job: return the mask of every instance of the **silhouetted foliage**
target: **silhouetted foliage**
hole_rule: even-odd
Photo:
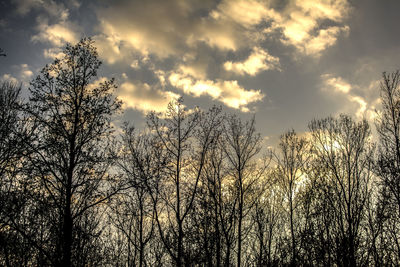
[[[227,121],[224,128],[223,143],[223,150],[227,160],[227,164],[232,185],[233,193],[236,197],[235,217],[237,218],[237,252],[236,263],[239,267],[242,263],[242,244],[248,231],[248,227],[243,223],[247,215],[254,206],[255,200],[251,194],[257,181],[260,176],[258,172],[257,166],[254,161],[255,156],[261,151],[261,138],[255,129],[255,118],[244,124],[237,116],[230,116]]]
[[[190,236],[187,225],[190,212],[194,211],[195,204],[200,178],[204,170],[205,161],[212,143],[216,140],[216,131],[220,122],[218,109],[212,109],[207,113],[201,111],[197,109],[190,112],[187,111],[181,100],[169,104],[168,109],[163,119],[158,114],[152,113],[148,116],[148,124],[150,129],[154,134],[160,149],[165,156],[165,169],[157,187],[157,194],[159,194],[159,202],[155,205],[156,211],[156,220],[160,237],[172,261],[177,266],[189,265],[196,256],[192,252],[198,253],[198,248],[191,249],[188,240]],[[166,213],[168,218],[164,218]]]
[[[30,140],[29,133],[28,124],[24,119],[19,109],[20,103],[19,95],[22,87],[10,82],[2,81],[0,85],[0,189],[0,243],[2,248],[0,251],[0,264],[6,266],[21,265],[25,260],[31,256],[31,250],[24,236],[14,226],[18,220],[24,220],[24,206],[26,202],[24,195],[25,185],[23,180],[19,179],[24,168],[23,164],[26,160],[28,153],[23,141]]]
[[[31,210],[35,212],[31,222],[32,227],[27,233],[43,255],[43,261],[57,266],[82,266],[101,262],[101,249],[96,244],[101,228],[100,217],[96,215],[101,209],[100,204],[109,199],[115,192],[112,183],[113,176],[108,172],[112,160],[109,156],[112,135],[111,116],[119,109],[120,103],[112,96],[114,80],[95,81],[100,63],[92,39],[82,39],[77,45],[67,45],[64,51],[64,56],[43,68],[40,74],[31,82],[29,103],[24,107],[25,111],[36,125],[36,140],[28,145],[35,152],[30,158],[29,182],[30,192],[29,197],[32,202]]]
[[[114,199],[114,203],[111,206],[112,213],[111,220],[117,231],[121,233],[124,244],[117,260],[123,266],[125,262],[129,266],[157,266],[160,264],[157,260],[165,251],[155,251],[151,248],[157,246],[154,242],[156,234],[155,208],[158,202],[158,196],[154,191],[158,192],[156,187],[165,165],[162,152],[152,135],[142,133],[140,135],[135,132],[134,128],[126,124],[123,129],[122,144],[117,165],[123,174],[122,178],[127,187],[124,192]]]
[[[395,265],[400,262],[400,166],[400,90],[399,86],[400,78],[400,71],[388,74],[384,72],[380,88],[382,108],[378,113],[378,117],[376,123],[379,136],[379,143],[378,156],[376,166],[376,172],[380,179],[380,195],[379,212],[377,216],[378,227],[383,227],[384,236],[380,236],[380,245],[383,249],[381,254],[376,256],[381,260],[376,263],[383,262]]]
[[[332,217],[329,225],[324,228],[330,232],[326,236],[330,245],[330,250],[327,257],[333,257],[330,263],[334,263],[340,266],[351,266],[366,265],[363,252],[366,236],[364,228],[368,200],[370,196],[370,183],[372,175],[372,164],[373,148],[370,143],[370,130],[367,121],[355,122],[349,117],[342,114],[337,120],[331,117],[321,120],[313,120],[310,124],[314,154],[316,158],[314,163],[320,171],[317,183],[323,192],[322,199],[318,200],[327,201],[325,212],[329,212]]]
[[[275,154],[274,158],[276,162],[276,169],[273,175],[275,176],[283,196],[287,204],[285,209],[289,217],[289,228],[291,244],[291,251],[290,266],[296,266],[298,261],[297,257],[298,251],[298,239],[296,235],[299,222],[297,220],[297,210],[301,197],[300,193],[301,185],[304,181],[307,170],[306,169],[306,165],[310,155],[308,148],[308,144],[305,138],[298,137],[295,132],[291,130],[281,136],[279,146],[279,154]]]
[[[254,115],[248,122],[235,115],[224,114],[218,106],[205,111],[199,108],[187,109],[181,99],[171,102],[164,113],[148,113],[146,126],[139,131],[128,122],[119,127],[116,135],[110,122],[122,105],[114,95],[115,81],[96,77],[101,64],[92,39],[86,38],[74,45],[67,45],[61,58],[46,66],[29,86],[30,98],[24,104],[20,99],[21,86],[2,81],[0,87],[0,265],[7,266],[367,266],[398,266],[400,262],[400,72],[384,73],[381,85],[381,108],[377,113],[376,127],[380,138],[377,151],[372,140],[370,127],[366,120],[356,121],[347,115],[311,120],[308,132],[298,134],[291,129],[281,135],[276,150],[263,152],[262,138],[256,130]]]

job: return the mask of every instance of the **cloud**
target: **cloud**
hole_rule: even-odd
[[[349,29],[348,25],[339,26],[333,24],[343,24],[351,9],[346,0],[331,0],[327,1],[311,0],[297,0],[291,2],[285,10],[281,20],[276,21],[275,27],[283,30],[284,39],[282,39],[283,44],[295,46],[300,52],[304,54],[318,57],[323,50],[335,44],[341,33],[348,33]]]
[[[224,67],[227,71],[231,71],[236,73],[240,75],[248,74],[254,76],[261,71],[273,69],[279,69],[279,58],[272,56],[267,52],[258,47],[254,47],[252,52],[246,60],[242,62],[236,62],[228,61],[224,63]]]
[[[17,79],[10,74],[3,74],[3,77],[2,75],[1,80],[6,81],[7,81],[11,82],[15,84],[19,84],[19,83],[18,79]]]
[[[250,0],[240,0],[236,1],[228,0],[230,1],[224,0],[226,1],[221,1],[216,10],[212,11],[211,16],[216,19],[228,19],[246,27],[250,27],[258,24],[266,18],[269,14],[269,10],[261,2]]]
[[[164,112],[167,108],[168,104],[172,101],[179,99],[180,95],[170,91],[162,91],[157,84],[152,86],[146,83],[143,83],[139,81],[129,81],[127,75],[124,73],[121,75],[124,81],[118,88],[117,94],[119,99],[123,101],[123,109],[131,108],[139,111],[145,114],[152,111],[159,112]],[[90,90],[97,87],[102,83],[108,80],[106,77],[101,77],[89,84],[87,89]]]
[[[256,43],[259,38],[255,38],[259,33],[257,26],[266,21],[270,21],[278,18],[279,14],[269,7],[265,2],[253,0],[223,0],[213,9],[209,11],[209,16],[202,20],[200,24],[196,28],[198,31],[195,36],[191,38],[190,43],[194,44],[199,41],[205,41],[210,47],[215,47],[221,50],[226,50],[237,51],[238,49],[250,47]]]
[[[373,93],[376,89],[377,81],[373,81],[366,87],[361,87],[357,85],[353,85],[348,82],[340,77],[336,77],[331,74],[325,74],[321,75],[322,83],[322,90],[329,94],[338,95],[344,96],[348,103],[342,103],[342,108],[339,113],[347,113],[354,114],[357,118],[361,119],[365,118],[371,121],[373,121],[376,115],[375,110],[377,105],[379,105],[379,97]]]
[[[209,80],[197,80],[187,75],[179,73],[172,73],[169,77],[169,82],[175,87],[181,90],[185,93],[197,97],[204,95],[207,95],[223,103],[227,106],[235,109],[239,109],[244,112],[250,112],[248,105],[258,101],[261,101],[264,97],[260,90],[255,90],[253,89],[247,90],[240,86],[237,81],[227,81],[219,79],[215,81]]]
[[[43,49],[43,53],[44,57],[53,59],[59,56],[61,51],[60,47],[64,47],[67,42],[72,43],[78,42],[80,35],[80,27],[69,20],[70,12],[68,8],[62,2],[51,0],[12,0],[16,6],[16,10],[17,14],[24,16],[30,12],[35,11],[37,24],[36,27],[37,33],[31,36],[31,42],[38,42],[51,45],[52,47]],[[73,9],[80,7],[72,0],[65,3]]]
[[[16,65],[12,66],[13,72],[13,74],[3,74],[1,78],[3,80],[10,81],[16,84],[21,84],[21,82],[24,86],[28,86],[31,79],[34,74],[30,69],[28,64],[19,64],[21,65]]]
[[[55,59],[56,58],[62,58],[64,54],[63,53],[61,48],[59,47],[51,47],[53,48],[44,49],[43,54],[45,58]]]
[[[35,7],[35,8],[39,7],[42,3],[42,1],[40,0],[15,0],[11,1],[16,5],[16,12],[20,15],[26,15],[31,9]]]
[[[39,17],[37,28],[39,33],[31,37],[31,41],[38,42],[49,43],[54,46],[59,47],[64,46],[67,42],[71,43],[75,43],[79,41],[79,36],[77,27],[73,24],[67,21],[62,21],[53,25],[49,25],[47,19],[40,19]],[[47,53],[48,57],[52,53]],[[45,54],[46,56],[46,51]]]
[[[33,10],[43,10],[49,15],[53,17],[61,20],[65,20],[68,18],[69,14],[69,10],[65,7],[63,3],[57,2],[53,0],[15,0],[11,1],[16,5],[16,10],[17,14],[23,16],[27,14]]]
[[[120,44],[121,40],[117,37],[110,33],[111,34],[105,35],[107,34],[101,34],[94,36],[94,40],[96,44],[96,46],[99,52],[99,56],[109,64],[113,64],[124,59],[124,54],[121,53],[120,48]]]
[[[97,29],[98,33],[94,38],[101,57],[109,64],[125,64],[135,70],[148,70],[159,79],[158,90],[148,88],[152,82],[148,82],[145,77],[140,77],[142,81],[123,85],[137,93],[140,87],[143,92],[153,91],[155,99],[166,98],[171,99],[177,96],[166,89],[169,83],[186,94],[196,97],[208,95],[230,107],[244,111],[248,111],[248,105],[260,100],[265,96],[258,90],[245,90],[237,81],[225,80],[220,77],[211,77],[217,72],[224,70],[223,61],[225,51],[235,51],[242,48],[248,50],[249,43],[255,49],[245,62],[232,62],[231,71],[245,75],[254,75],[260,71],[275,68],[279,65],[279,60],[249,41],[249,32],[257,32],[255,26],[263,21],[268,12],[266,7],[260,1],[222,1],[222,3],[172,0],[167,2],[150,0],[143,3],[133,2],[123,3],[117,2],[105,7],[99,7],[96,12],[100,23]],[[144,110],[148,109],[126,95],[130,99],[131,107]],[[211,53],[215,53],[221,59],[213,57]],[[162,63],[170,59],[168,66]],[[216,71],[210,71],[211,67]]]
[[[112,5],[97,8],[97,14],[100,24],[98,28],[99,35],[103,37],[103,41],[109,42],[111,47],[117,47],[126,46],[134,49],[145,55],[154,54],[161,58],[165,58],[172,55],[180,55],[184,52],[196,50],[198,45],[204,43],[211,47],[223,51],[234,51],[238,49],[248,47],[250,34],[259,32],[255,26],[268,19],[272,9],[268,9],[262,1],[222,1],[217,4],[211,1],[182,1],[178,0],[164,1],[149,0],[145,2],[129,2],[122,4],[118,2]]]
[[[180,55],[189,52],[196,52],[200,44],[205,44],[222,52],[260,47],[260,42],[273,33],[278,33],[279,40],[286,45],[294,46],[304,55],[318,56],[327,48],[335,44],[340,35],[349,31],[349,27],[343,24],[350,11],[350,7],[346,0],[330,0],[326,1],[312,0],[293,0],[277,9],[275,1],[241,0],[223,0],[218,3],[211,1],[182,1],[178,0],[160,1],[149,0],[145,2],[116,2],[105,7],[98,7],[96,12],[100,23],[97,29],[99,33],[96,37],[99,41],[102,48],[109,49],[111,55],[106,56],[108,62],[116,62],[124,59],[124,48],[137,51],[143,55],[153,54],[161,58]]]
[[[325,85],[326,85],[325,89],[332,89],[336,92],[340,92],[345,94],[349,93],[352,87],[351,86],[348,82],[344,81],[341,77],[336,77],[331,74],[324,74],[320,77],[322,78]]]
[[[183,90],[184,93],[189,94],[196,97],[199,97],[203,95],[209,95],[214,99],[218,99],[222,93],[222,89],[214,82],[210,80],[196,80],[189,76],[184,74],[178,73],[172,73],[169,77],[169,82],[174,86],[179,89]]]
[[[202,66],[196,65],[192,63],[190,66],[186,65],[179,65],[178,69],[179,71],[180,72],[186,75],[191,76],[197,79],[206,79],[206,75],[207,76],[205,68]]]
[[[367,103],[363,98],[359,96],[349,95],[348,98],[350,101],[359,105],[359,107],[356,112],[355,115],[359,118],[363,118],[367,109]]]
[[[32,72],[27,64],[22,64],[19,66],[20,70],[20,75],[19,73],[20,78],[24,81],[29,81],[33,75],[33,72]]]
[[[327,19],[338,22],[341,22],[343,18],[347,16],[350,10],[350,7],[347,0],[329,0],[325,1],[315,0],[297,0],[294,2],[297,7],[300,7],[303,12],[311,14],[309,15],[316,19]]]
[[[321,52],[325,50],[327,48],[334,45],[339,35],[343,33],[348,34],[349,30],[349,26],[344,26],[342,27],[332,27],[325,29],[323,29],[319,30],[319,34],[316,36],[310,38],[308,42],[304,45],[304,53],[308,55],[310,55],[319,56]]]
[[[123,102],[123,108],[132,108],[140,111],[146,114],[151,111],[162,112],[166,110],[169,102],[176,100],[180,97],[179,95],[169,91],[163,91],[155,88],[146,83],[136,82],[130,82],[128,81],[121,84],[118,96]]]
[[[188,9],[181,1],[164,1],[160,2],[155,1],[137,2],[129,1],[122,4],[118,2],[106,8],[98,8],[97,15],[100,22],[98,29],[101,32],[102,40],[109,43],[115,53],[118,54],[116,47],[120,47],[125,46],[131,49],[135,49],[144,55],[151,53],[163,58],[173,54],[179,53],[182,46],[185,42],[181,37],[189,35],[189,26],[193,24],[190,23],[186,13]]]
[[[281,70],[280,59],[276,54],[272,55],[268,52],[282,49],[271,49],[268,45],[280,45],[284,50],[288,46],[294,46],[297,53],[318,57],[329,47],[334,45],[339,37],[350,29],[344,23],[350,8],[345,0],[311,1],[290,0],[281,5],[276,1],[248,0],[199,1],[193,0],[183,1],[179,0],[163,1],[149,0],[144,2],[128,1],[114,1],[97,6],[96,11],[98,26],[94,29],[97,33],[94,38],[102,59],[109,64],[128,67],[137,74],[135,83],[131,83],[136,92],[142,87],[144,92],[159,92],[154,98],[167,97],[167,86],[171,85],[186,94],[195,97],[208,96],[230,107],[244,111],[250,111],[248,106],[262,100],[265,96],[260,90],[248,89],[241,79],[256,75],[263,71],[274,70]],[[154,78],[158,78],[157,90],[145,88],[154,83]],[[246,59],[232,60],[235,56],[249,53]],[[241,76],[232,80],[228,72]],[[136,102],[131,107],[140,107]]]

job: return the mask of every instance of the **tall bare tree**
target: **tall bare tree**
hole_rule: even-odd
[[[257,266],[273,266],[278,265],[277,244],[279,233],[283,227],[282,222],[282,216],[284,212],[283,207],[283,200],[284,198],[279,187],[278,179],[272,175],[273,171],[271,168],[266,176],[258,183],[261,193],[257,199],[253,210],[251,222],[254,226],[253,230],[254,234],[252,242],[254,262],[253,264]]]
[[[50,232],[54,237],[52,243],[40,249],[48,256],[47,260],[57,266],[67,266],[85,264],[97,264],[98,255],[90,258],[86,258],[88,251],[98,249],[92,247],[99,231],[99,222],[95,214],[100,204],[110,198],[115,192],[111,183],[112,176],[108,173],[111,161],[108,151],[110,147],[112,135],[111,117],[120,107],[120,102],[113,97],[114,80],[94,81],[101,63],[92,40],[85,38],[75,45],[68,44],[63,52],[63,57],[44,67],[40,73],[31,83],[29,90],[31,95],[30,101],[24,110],[30,115],[31,120],[37,123],[37,141],[29,144],[31,149],[35,151],[31,159],[32,170],[31,175],[32,192],[36,190],[38,195],[35,201],[43,202],[51,212],[44,217],[47,221],[47,227],[53,226]],[[82,263],[82,259],[88,260]]]
[[[128,266],[145,266],[154,265],[156,256],[152,256],[150,245],[155,245],[152,242],[156,237],[155,233],[156,227],[154,206],[157,206],[157,194],[152,202],[152,190],[157,189],[152,185],[156,184],[165,166],[162,151],[149,133],[136,133],[133,127],[126,124],[123,128],[122,147],[119,153],[119,160],[117,165],[123,174],[122,178],[127,186],[127,189],[116,197],[112,206],[112,222],[124,237],[124,243],[127,244],[121,264],[127,263]]]
[[[2,81],[0,85],[0,122],[1,120],[0,129],[0,184],[1,194],[0,203],[2,203],[0,210],[0,230],[3,226],[6,215],[5,209],[7,206],[5,202],[8,198],[12,198],[8,194],[13,188],[15,185],[15,172],[18,168],[23,151],[23,145],[21,141],[21,132],[22,124],[21,117],[18,106],[20,105],[19,95],[22,87],[7,81]]]
[[[243,225],[244,220],[255,203],[255,199],[251,199],[251,192],[257,180],[260,176],[257,170],[257,166],[255,160],[256,155],[261,151],[261,136],[256,132],[255,125],[255,120],[254,116],[250,121],[244,123],[236,116],[230,116],[225,124],[223,140],[223,148],[228,162],[234,190],[234,193],[237,198],[236,207],[237,229],[237,252],[236,263],[238,267],[242,264],[242,259]]]
[[[218,266],[230,266],[233,264],[232,255],[234,251],[235,235],[235,228],[236,222],[235,218],[237,198],[235,192],[234,185],[231,183],[230,170],[224,150],[224,135],[221,131],[218,137],[218,141],[213,144],[205,166],[205,170],[203,180],[204,187],[206,187],[205,191],[201,197],[206,199],[205,204],[208,210],[211,221],[214,223],[213,230],[210,234],[211,240],[214,244],[214,260],[211,265]]]
[[[26,259],[32,257],[30,246],[27,246],[25,238],[15,227],[15,222],[24,217],[23,211],[26,201],[24,190],[24,184],[21,178],[22,170],[25,163],[28,151],[24,144],[23,140],[31,140],[28,124],[22,115],[20,109],[21,102],[20,98],[21,86],[8,81],[2,81],[0,85],[0,243],[2,248],[0,251],[0,265],[9,266],[23,265]]]
[[[187,237],[187,220],[189,213],[193,211],[194,203],[196,197],[200,179],[203,172],[206,158],[211,145],[215,140],[216,136],[215,132],[221,120],[219,114],[221,110],[214,108],[206,113],[196,109],[190,112],[186,111],[181,99],[176,102],[170,103],[164,119],[152,112],[148,117],[148,123],[150,130],[154,132],[157,140],[162,146],[158,149],[162,149],[167,156],[166,168],[165,173],[162,179],[162,184],[157,193],[159,194],[159,202],[156,207],[156,220],[161,238],[172,260],[176,266],[191,265],[190,252],[185,245],[185,241]]]
[[[294,130],[291,130],[280,136],[279,150],[279,154],[275,153],[274,157],[276,164],[276,169],[274,173],[280,185],[287,204],[287,210],[289,214],[289,221],[291,245],[291,266],[295,266],[297,259],[297,246],[295,214],[299,202],[298,197],[301,187],[301,183],[303,183],[306,178],[306,165],[310,157],[307,140],[303,137],[298,137]]]
[[[372,168],[371,159],[373,155],[372,145],[370,139],[370,129],[367,121],[355,122],[348,116],[342,115],[337,119],[330,117],[320,120],[313,120],[309,125],[312,137],[314,154],[317,159],[319,168],[324,190],[324,197],[328,204],[329,212],[332,212],[334,224],[329,234],[332,236],[334,241],[335,257],[336,264],[342,266],[355,266],[364,264],[361,250],[362,246],[365,242],[365,232],[362,226],[366,221],[366,211],[368,200],[370,196],[370,190],[369,186],[371,179],[371,172]]]
[[[400,90],[399,86],[400,78],[400,71],[390,73],[383,73],[380,88],[382,109],[378,113],[378,117],[376,122],[377,130],[379,134],[379,150],[376,168],[376,172],[380,178],[381,200],[382,215],[385,220],[384,230],[386,233],[389,247],[394,247],[386,250],[386,260],[390,265],[390,262],[394,264],[400,262],[400,169]]]

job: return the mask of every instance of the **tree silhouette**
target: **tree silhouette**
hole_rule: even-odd
[[[360,264],[365,264],[359,256],[366,237],[362,225],[366,220],[366,210],[370,192],[369,184],[372,176],[372,148],[370,142],[370,131],[368,123],[365,120],[358,123],[354,122],[349,116],[342,115],[337,119],[330,117],[320,120],[313,120],[309,125],[312,137],[314,155],[317,159],[315,163],[321,171],[320,177],[324,192],[323,196],[327,204],[328,210],[333,213],[333,222],[329,234],[333,239],[335,258],[336,264],[342,266],[356,266]]]
[[[23,167],[29,153],[23,141],[32,140],[30,134],[30,130],[19,109],[21,103],[19,98],[22,87],[7,81],[3,81],[0,85],[0,186],[0,243],[2,248],[0,251],[0,265],[8,266],[21,265],[26,259],[31,257],[32,250],[26,244],[25,238],[21,233],[20,229],[15,227],[24,216],[24,207],[26,203],[24,181],[20,179],[23,172]]]
[[[114,199],[115,204],[111,206],[113,212],[112,217],[112,222],[124,237],[123,242],[127,244],[122,258],[121,264],[127,262],[128,266],[146,266],[156,264],[155,260],[157,256],[152,257],[149,246],[154,245],[156,227],[155,214],[155,206],[157,206],[157,195],[152,200],[152,193],[157,190],[156,185],[159,179],[164,166],[163,155],[151,135],[142,133],[140,135],[135,132],[134,128],[126,124],[123,128],[122,145],[117,166],[121,170],[123,182],[127,185],[127,189]]]
[[[120,107],[120,102],[114,98],[112,94],[115,87],[113,80],[106,80],[96,83],[97,71],[101,64],[92,40],[86,37],[75,45],[67,45],[63,53],[63,57],[44,67],[41,72],[31,83],[29,90],[31,94],[30,101],[25,109],[37,126],[37,140],[29,145],[35,153],[31,160],[32,173],[31,177],[32,191],[38,192],[36,200],[46,205],[51,212],[43,219],[47,221],[48,226],[53,225],[50,234],[54,242],[42,247],[43,252],[47,251],[47,260],[53,264],[64,266],[78,265],[94,263],[98,260],[97,255],[89,255],[91,250],[94,254],[97,249],[94,245],[98,229],[99,221],[95,213],[100,207],[99,205],[111,197],[116,192],[110,183],[112,177],[108,171],[111,161],[108,155],[108,149],[110,148],[112,128],[110,124],[111,117]]]
[[[379,145],[376,151],[367,120],[356,121],[347,115],[312,120],[309,126],[309,132],[299,135],[293,129],[282,134],[276,151],[261,158],[262,140],[256,130],[254,117],[244,122],[236,115],[223,114],[217,106],[203,112],[200,108],[187,109],[181,99],[171,102],[164,113],[151,112],[147,117],[147,128],[137,130],[128,122],[119,128],[121,134],[115,135],[111,120],[120,111],[121,103],[114,95],[115,81],[96,77],[101,64],[94,43],[89,37],[73,45],[68,43],[61,58],[45,66],[29,87],[30,99],[24,103],[20,98],[22,86],[4,81],[0,81],[0,266],[8,266],[306,266],[398,266],[400,258],[400,72],[384,73],[381,83],[381,108],[377,112],[376,128],[379,136]],[[5,56],[4,51],[0,49],[0,56]]]
[[[297,244],[295,215],[299,200],[298,194],[299,196],[300,185],[305,178],[306,170],[306,166],[309,156],[308,144],[305,138],[298,137],[294,130],[291,130],[281,136],[279,146],[279,154],[275,154],[274,158],[276,162],[277,166],[274,173],[283,193],[282,193],[288,204],[289,224],[291,244],[291,266],[297,266]]]
[[[170,102],[164,119],[154,113],[149,114],[148,119],[148,123],[150,130],[154,132],[157,143],[161,144],[160,148],[166,156],[166,168],[164,172],[158,192],[160,201],[156,207],[156,220],[159,231],[160,237],[169,255],[176,266],[191,265],[191,260],[188,245],[185,241],[188,237],[187,228],[188,215],[193,211],[194,204],[199,184],[200,178],[203,172],[206,158],[211,145],[215,140],[217,127],[220,122],[219,115],[219,110],[215,108],[206,113],[196,109],[188,113],[181,99],[176,102]],[[161,209],[168,219],[162,220]]]
[[[386,234],[385,240],[387,240],[386,248],[392,247],[392,249],[386,249],[385,257],[387,263],[396,263],[400,262],[400,173],[400,90],[399,86],[400,78],[400,71],[390,73],[383,73],[380,89],[382,104],[382,109],[378,113],[378,117],[376,122],[377,130],[379,134],[379,149],[376,167],[376,171],[380,179],[380,197],[381,217],[385,220],[384,227]]]
[[[237,199],[236,203],[237,231],[237,253],[236,262],[237,266],[241,265],[242,257],[243,227],[243,222],[247,214],[254,204],[254,200],[247,202],[248,198],[251,194],[254,185],[259,177],[260,172],[257,174],[254,158],[261,150],[261,139],[255,128],[255,118],[245,123],[243,123],[237,116],[230,116],[225,125],[223,139],[224,137],[223,147],[228,163],[234,186],[234,192]]]

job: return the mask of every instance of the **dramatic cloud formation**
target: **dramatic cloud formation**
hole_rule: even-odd
[[[205,108],[215,104],[225,106],[229,111],[244,117],[257,113],[258,126],[264,136],[269,136],[268,142],[274,142],[282,131],[292,127],[302,132],[313,117],[346,112],[358,118],[373,119],[378,104],[380,72],[396,70],[400,61],[400,38],[388,29],[399,22],[396,2],[332,0],[183,0],[145,0],[105,0],[99,1],[59,0],[13,0],[0,2],[0,46],[8,56],[0,58],[0,78],[22,82],[25,88],[43,66],[61,55],[67,42],[74,43],[83,37],[92,37],[103,62],[98,76],[110,78],[115,77],[118,85],[117,94],[124,103],[127,119],[141,123],[150,110],[162,111],[166,108],[169,101],[183,97],[188,108],[198,107]]]
[[[103,59],[110,64],[124,64],[136,69],[144,68],[152,72],[154,76],[159,77],[156,72],[161,70],[169,75],[168,82],[161,81],[160,92],[168,91],[165,86],[171,85],[189,95],[196,97],[208,95],[232,108],[249,111],[248,105],[261,100],[266,93],[239,85],[240,81],[214,75],[224,71],[242,76],[255,76],[264,71],[273,70],[281,70],[280,59],[277,55],[272,54],[263,45],[266,39],[275,34],[283,44],[294,46],[302,54],[318,56],[328,47],[334,45],[341,33],[348,32],[348,26],[339,26],[346,16],[349,10],[348,4],[343,1],[329,1],[325,3],[318,1],[291,1],[279,12],[276,8],[276,3],[255,0],[231,1],[226,0],[219,3],[208,1],[201,3],[194,1],[151,1],[142,2],[126,2],[120,1],[97,9],[97,15],[100,23],[97,29],[99,33],[95,37]],[[216,53],[218,56],[205,63],[202,59]],[[148,80],[131,80],[135,84],[148,84]],[[239,56],[246,51],[250,51],[246,58]],[[335,26],[325,23],[329,21],[336,22]],[[167,59],[169,64],[165,65]]]

